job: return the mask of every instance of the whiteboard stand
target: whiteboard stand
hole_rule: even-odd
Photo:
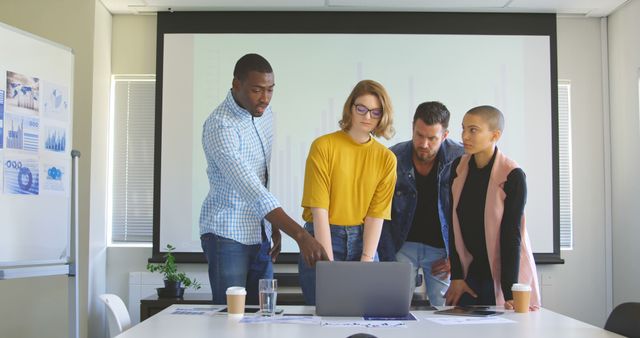
[[[79,338],[79,291],[77,273],[78,275],[78,254],[77,250],[78,246],[78,225],[79,219],[78,196],[78,169],[79,171],[78,162],[81,155],[78,150],[71,150],[73,173],[72,181],[73,191],[73,205],[74,209],[72,225],[70,231],[71,240],[70,241],[68,280],[68,287],[69,325],[69,337]]]

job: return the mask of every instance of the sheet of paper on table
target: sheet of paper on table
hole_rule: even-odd
[[[246,323],[250,324],[255,323],[268,323],[291,324],[306,324],[319,325],[321,321],[320,317],[316,316],[249,316],[245,315],[240,321],[240,323]]]
[[[224,308],[225,307],[199,307],[187,308],[179,307],[174,310],[171,314],[186,315],[211,315],[216,313]]]
[[[383,321],[361,320],[322,320],[321,325],[329,327],[357,327],[374,328],[397,327],[406,327],[405,323],[401,321]]]
[[[437,317],[433,316],[427,317],[424,318],[428,320],[442,325],[461,325],[484,324],[504,324],[515,323],[515,321],[507,319],[503,317],[473,317],[451,316],[443,316],[441,315]]]

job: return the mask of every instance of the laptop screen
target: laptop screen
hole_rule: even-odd
[[[316,315],[326,316],[405,316],[409,313],[412,295],[412,283],[411,264],[398,262],[332,262],[322,261],[316,263]]]

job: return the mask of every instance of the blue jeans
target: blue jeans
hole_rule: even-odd
[[[334,261],[360,261],[363,248],[363,235],[364,225],[346,226],[330,225],[331,238]],[[300,283],[305,301],[306,305],[315,305],[316,287],[316,277],[315,268],[309,267],[300,256],[298,266]],[[303,227],[314,237],[314,231],[313,224],[309,222]],[[377,252],[374,256],[374,261],[378,261]]]
[[[273,278],[273,268],[270,255],[270,241],[264,240],[261,244],[251,245],[245,245],[233,240],[218,236],[211,233],[201,235],[201,245],[208,262],[208,271],[214,304],[226,304],[226,289],[231,286],[243,286],[247,288],[246,304],[258,304],[258,280],[265,278]]]
[[[411,263],[413,267],[413,277],[416,278],[419,268],[423,268],[426,284],[426,289],[430,304],[436,306],[443,306],[445,301],[444,295],[448,288],[450,283],[448,276],[444,275],[431,275],[431,267],[434,262],[447,257],[445,248],[437,248],[422,243],[412,242],[405,242],[399,251],[396,255],[397,261]]]

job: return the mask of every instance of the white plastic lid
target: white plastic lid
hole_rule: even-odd
[[[226,293],[228,295],[246,295],[247,293],[245,288],[240,286],[234,286],[227,288]]]
[[[517,283],[512,285],[512,291],[531,291],[531,286],[527,284],[523,284]]]

